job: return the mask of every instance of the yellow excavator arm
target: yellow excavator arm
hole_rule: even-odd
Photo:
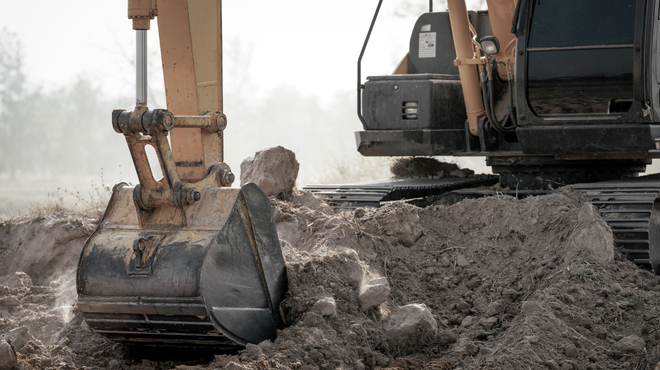
[[[146,53],[146,44],[141,50],[139,39],[150,27],[150,20],[157,16],[168,110],[174,114],[195,116],[210,111],[223,111],[222,66],[222,30],[221,1],[159,0],[128,0],[128,14],[138,35],[138,56],[142,53]],[[212,165],[223,162],[223,151],[222,132],[214,133],[199,128],[177,127],[171,131],[172,151],[181,180],[185,182],[197,182],[204,178]],[[138,90],[147,78],[141,79],[138,71]],[[138,105],[141,99],[146,104],[146,90],[145,95],[138,98]]]
[[[79,261],[77,277],[78,304],[88,325],[109,338],[130,344],[185,347],[231,348],[274,338],[277,330],[285,324],[280,304],[286,291],[286,271],[268,197],[253,183],[239,188],[229,188],[235,177],[223,160],[223,131],[227,122],[222,110],[222,57],[221,2],[216,0],[129,0],[128,14],[136,31],[136,106],[132,111],[114,110],[112,117],[113,128],[126,138],[140,181],[138,185],[117,184],[101,222],[85,244]],[[149,110],[147,106],[146,33],[154,16],[158,19],[168,109]],[[146,145],[154,147],[163,173],[163,179],[155,180],[145,151]]]

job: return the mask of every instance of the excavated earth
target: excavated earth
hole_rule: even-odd
[[[83,321],[75,303],[75,268],[82,245],[98,220],[98,216],[59,211],[46,217],[0,220],[0,335],[11,340],[18,356],[14,369],[298,369],[653,369],[660,359],[659,278],[638,268],[613,250],[612,234],[595,209],[578,194],[564,188],[550,195],[518,200],[504,195],[465,201],[452,206],[434,205],[422,209],[400,202],[377,209],[361,209],[336,213],[310,193],[295,193],[286,202],[272,198],[272,206],[287,267],[289,290],[284,305],[289,326],[279,332],[276,340],[249,346],[239,353],[207,355],[142,352],[112,342],[93,332]],[[394,326],[415,318],[409,306],[421,312],[422,324]]]

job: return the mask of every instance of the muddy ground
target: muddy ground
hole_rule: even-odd
[[[553,194],[519,200],[505,196],[466,201],[450,206],[434,205],[422,209],[400,202],[377,209],[362,209],[336,213],[309,193],[294,194],[288,201],[272,199],[272,206],[287,266],[289,289],[285,303],[289,326],[279,332],[277,340],[250,346],[240,353],[210,355],[144,354],[105,339],[86,326],[75,306],[75,268],[80,249],[98,221],[99,212],[77,213],[61,210],[46,215],[0,220],[0,335],[13,337],[19,359],[15,369],[299,369],[653,369],[660,359],[658,295],[660,279],[648,271],[641,270],[614,251],[611,232],[592,206],[571,190],[561,190]],[[420,325],[397,331],[395,318],[410,319],[409,306],[428,313]],[[382,288],[369,308],[362,294],[376,283]]]

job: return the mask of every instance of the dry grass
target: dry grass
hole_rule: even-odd
[[[103,182],[102,177],[100,184],[91,181],[91,187],[86,191],[74,190],[72,191],[58,187],[56,190],[46,192],[46,199],[26,199],[25,204],[18,206],[12,204],[0,206],[0,220],[33,220],[46,218],[55,215],[77,215],[95,218],[106,208],[112,191],[110,187]]]

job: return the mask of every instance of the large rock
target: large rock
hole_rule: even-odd
[[[333,297],[326,297],[319,299],[313,306],[311,310],[323,316],[330,316],[336,314],[336,303]]]
[[[14,349],[8,342],[4,340],[0,340],[0,370],[9,370],[13,368],[17,363],[17,358],[16,353]]]
[[[279,198],[283,198],[290,194],[294,188],[298,173],[299,165],[295,157],[295,153],[280,146],[277,146],[256,152],[254,157],[250,157],[244,160],[241,164],[241,185],[251,182],[257,185],[269,196],[274,196]]]
[[[589,203],[585,203],[580,209],[578,216],[578,225],[569,238],[566,260],[574,260],[577,256],[598,262],[605,263],[610,262],[614,260],[614,238],[611,229],[603,219],[596,212],[593,206]]]
[[[362,310],[364,311],[377,306],[384,302],[387,298],[391,291],[389,284],[385,277],[372,279],[361,287],[358,297],[358,301]]]
[[[396,309],[383,321],[383,329],[388,338],[389,343],[395,348],[399,348],[404,351],[420,346],[437,335],[437,323],[432,314],[425,304],[410,304]]]

